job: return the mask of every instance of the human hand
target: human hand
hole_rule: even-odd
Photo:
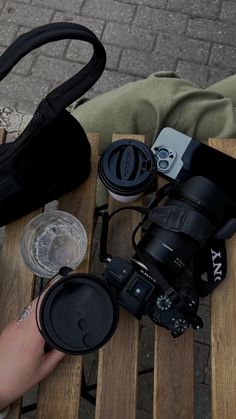
[[[22,316],[8,325],[3,331],[0,337],[0,410],[4,408],[17,399],[52,372],[58,363],[64,358],[65,354],[54,349],[52,351],[45,354],[44,350],[45,342],[38,329],[35,316],[36,304],[35,299],[28,308],[24,312],[27,316]]]

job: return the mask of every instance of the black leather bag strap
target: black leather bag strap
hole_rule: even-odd
[[[66,22],[52,23],[38,27],[18,37],[6,50],[0,57],[0,81],[8,74],[17,62],[31,51],[47,43],[64,39],[76,39],[90,43],[93,47],[93,54],[89,62],[77,73],[68,80],[56,88],[47,95],[46,99],[53,111],[58,114],[69,105],[84,94],[97,80],[101,75],[105,67],[106,61],[106,53],[103,46],[94,33],[87,28],[78,24]]]

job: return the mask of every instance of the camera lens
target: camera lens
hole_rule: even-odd
[[[162,161],[159,161],[158,168],[163,169],[161,170],[166,170],[169,166],[169,165],[168,161],[164,160],[160,160]]]
[[[164,207],[156,210],[156,222],[151,224],[137,246],[141,252],[149,254],[158,265],[164,274],[173,277],[183,269],[201,245],[202,241],[206,242],[212,233],[215,227],[223,219],[225,200],[225,196],[222,190],[215,184],[208,179],[200,176],[196,176],[181,184],[170,192],[169,198]]]
[[[158,158],[163,159],[165,159],[169,157],[169,151],[167,149],[163,148],[162,148],[158,150],[156,154]]]

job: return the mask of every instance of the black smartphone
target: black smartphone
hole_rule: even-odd
[[[172,128],[167,127],[162,130],[154,142],[151,148],[157,159],[157,168],[158,172],[168,179],[182,182],[195,175],[200,175],[210,179],[223,189],[229,201],[236,206],[236,190],[234,182],[236,170],[236,159],[225,154],[215,149]]]

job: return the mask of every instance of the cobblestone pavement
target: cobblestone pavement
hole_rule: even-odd
[[[101,93],[134,80],[148,76],[152,72],[162,70],[172,70],[200,86],[205,87],[234,73],[236,68],[236,0],[227,1],[217,0],[125,0],[121,1],[101,0],[0,0],[0,54],[20,34],[34,27],[51,22],[62,21],[77,22],[90,28],[102,41],[107,51],[108,59],[105,72],[89,94],[91,96]],[[62,41],[39,48],[29,55],[16,66],[0,85],[0,124],[14,133],[21,123],[27,121],[27,114],[31,114],[42,97],[51,89],[77,71],[87,59],[90,49],[76,41]],[[210,352],[209,337],[209,304],[205,300],[201,305],[201,312],[207,326],[196,335],[196,360],[197,364],[196,383],[197,400],[196,415],[198,419],[210,419],[210,386],[208,365]],[[149,398],[144,394],[140,397],[139,418],[146,419],[151,418]],[[144,346],[147,352],[148,333]]]

